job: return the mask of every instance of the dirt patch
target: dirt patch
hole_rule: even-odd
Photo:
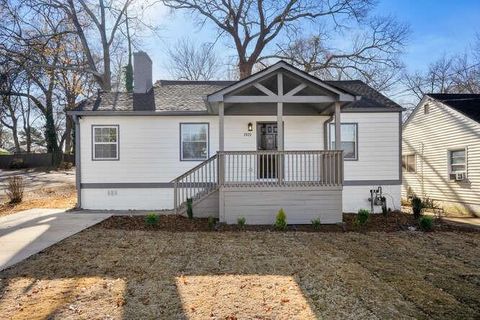
[[[275,232],[285,232],[277,230],[271,225],[246,225],[242,227],[235,225],[216,224],[212,227],[206,218],[196,218],[192,219],[179,215],[170,214],[168,215],[159,215],[159,219],[157,225],[148,225],[145,221],[145,216],[113,216],[101,223],[100,227],[108,229],[135,230],[154,231],[152,230],[163,231],[186,232],[199,231],[232,232],[242,231]],[[369,221],[365,226],[359,227],[356,221],[356,214],[344,214],[344,224],[326,225],[322,225],[315,229],[312,225],[289,225],[285,231],[288,232],[394,232],[411,230],[411,228],[418,228],[418,223],[411,214],[396,212],[385,216],[377,214],[371,215]],[[447,224],[440,220],[435,221],[434,231],[448,231],[479,232],[480,230],[464,226]]]
[[[33,191],[25,192],[24,199],[22,202],[14,205],[7,203],[0,204],[0,216],[8,215],[17,212],[34,208],[71,208],[75,207],[77,199],[76,190],[73,186],[65,186],[61,188],[56,187],[54,188],[43,188]]]
[[[424,232],[317,233],[295,232],[180,232],[107,229],[99,225],[81,232],[7,270],[0,273],[0,313],[4,318],[29,319],[46,318],[163,319],[358,319],[446,319],[451,318],[476,319],[480,318],[480,233]]]

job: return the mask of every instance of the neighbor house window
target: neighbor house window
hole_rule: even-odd
[[[411,154],[407,155],[403,155],[402,158],[402,166],[405,172],[416,172],[416,158],[415,154]]]
[[[181,123],[180,126],[180,154],[181,160],[204,160],[208,158],[208,153],[209,127],[208,123]]]
[[[93,138],[93,160],[119,160],[118,135],[118,131],[119,127],[115,125],[109,126],[92,126]]]
[[[344,152],[344,159],[349,160],[358,160],[358,147],[357,124],[355,123],[341,123],[341,145]],[[335,149],[335,124],[330,124],[330,132],[329,136],[330,142],[330,149],[333,150]]]
[[[449,150],[449,170],[450,174],[463,173],[467,172],[466,171],[466,150],[464,149],[460,149],[456,150]]]

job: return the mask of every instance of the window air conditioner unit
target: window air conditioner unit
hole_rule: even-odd
[[[455,175],[455,180],[457,181],[461,181],[466,180],[466,173],[464,172],[456,172]]]

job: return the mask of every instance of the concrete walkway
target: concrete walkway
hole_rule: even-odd
[[[19,262],[39,252],[60,241],[102,221],[111,216],[111,214],[99,213],[92,214],[72,213],[68,213],[63,209],[31,209],[0,218],[0,271]]]

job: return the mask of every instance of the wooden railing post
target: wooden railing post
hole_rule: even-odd
[[[218,184],[219,186],[223,186],[225,183],[225,155],[223,152],[219,152],[218,155]]]
[[[178,213],[178,184],[177,180],[175,180],[174,185],[174,211],[177,215]]]

